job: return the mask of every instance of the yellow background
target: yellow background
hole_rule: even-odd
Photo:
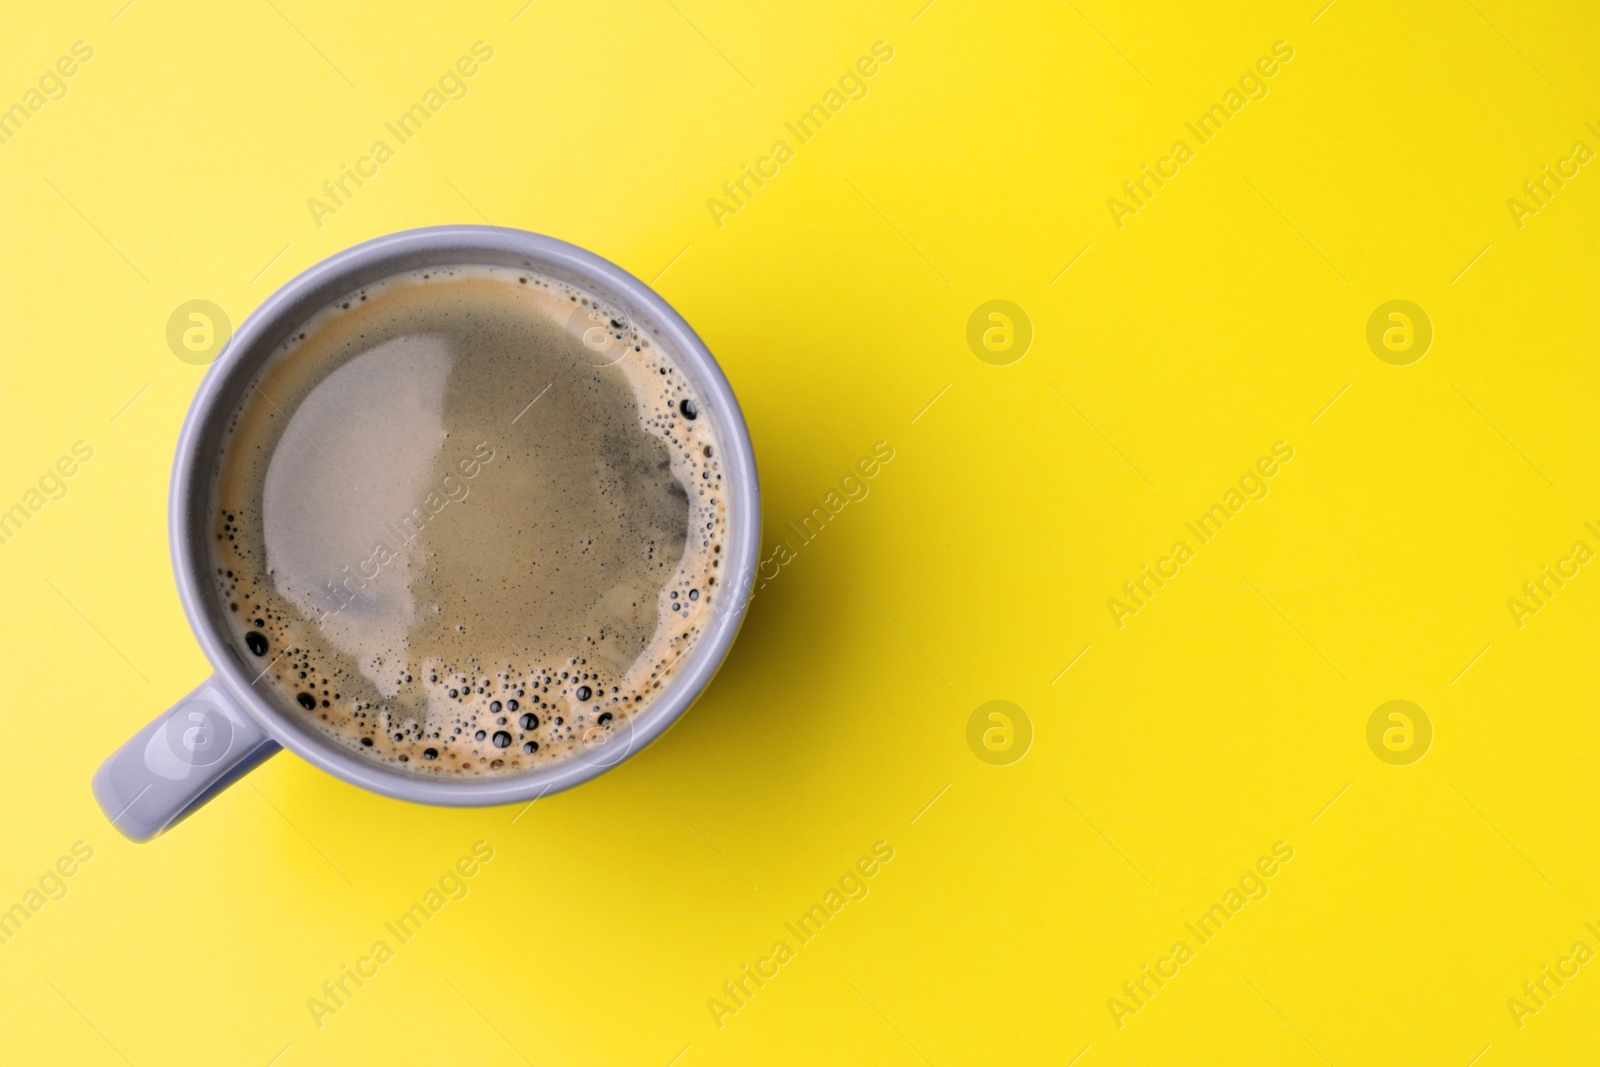
[[[1592,162],[1519,230],[1505,203],[1600,121],[1597,16],[1587,4],[1493,0],[1175,5],[814,2],[782,9],[714,0],[336,5],[293,0],[103,0],[15,6],[0,37],[0,105],[12,103],[78,39],[95,55],[1,152],[0,508],[16,502],[79,439],[95,456],[0,552],[4,702],[0,907],[9,907],[79,840],[95,855],[0,953],[0,1059],[33,1064],[633,1063],[1484,1064],[1589,1063],[1600,1027],[1600,965],[1590,963],[1519,1029],[1505,1002],[1600,924],[1594,634],[1600,621],[1600,570],[1592,563],[1518,629],[1506,602],[1600,523],[1594,304],[1600,176]],[[522,810],[434,811],[363,794],[283,754],[154,844],[125,843],[91,802],[88,779],[104,756],[208,673],[174,594],[165,529],[174,439],[203,370],[176,359],[164,336],[174,307],[207,298],[239,322],[279,284],[339,249],[405,227],[488,221],[573,240],[655,283],[717,353],[746,408],[765,490],[767,551],[881,440],[896,459],[757,595],[742,635],[711,691],[662,742],[599,781]],[[1294,461],[1121,630],[1106,604],[1278,440],[1293,444]],[[496,55],[343,209],[315,226],[305,204],[479,39]],[[480,839],[496,858],[338,1013],[315,1025],[307,1003]],[[896,850],[869,887],[720,1029],[706,1006],[879,840]],[[1106,1005],[1279,840],[1295,859],[1121,1029]],[[1413,700],[1433,722],[1432,750],[1409,767],[1382,763],[1365,741],[1368,716],[1389,699]],[[1397,297],[1425,308],[1436,337],[1420,363],[1391,367],[1367,348],[1368,315]],[[993,367],[967,348],[967,317],[992,298],[1024,307],[1035,333],[1025,359]],[[993,767],[967,748],[968,716],[994,698],[1022,707],[1035,736],[1021,761]],[[784,130],[880,39],[895,55],[809,145]],[[1295,55],[1208,146],[1184,130],[1281,39]],[[1105,202],[1182,137],[1197,157],[1119,230]],[[796,157],[719,229],[705,202],[782,138]]]

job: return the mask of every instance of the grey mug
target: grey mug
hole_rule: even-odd
[[[650,287],[611,262],[565,242],[527,232],[487,226],[446,226],[405,231],[368,241],[310,268],[272,295],[242,324],[208,372],[192,403],[178,442],[171,491],[169,533],[175,574],[184,611],[215,673],[106,759],[93,778],[94,797],[118,830],[133,841],[148,841],[181,820],[284,747],[331,775],[388,797],[444,806],[486,806],[530,801],[593,779],[651,742],[677,721],[708,684],[733,644],[750,597],[759,557],[760,502],[752,444],[736,397],[707,347],[684,320]],[[338,297],[386,277],[421,267],[465,263],[515,266],[575,285],[626,311],[638,328],[670,351],[705,402],[732,478],[727,480],[728,550],[724,555],[723,589],[712,620],[671,682],[642,711],[566,760],[515,775],[480,779],[424,778],[365,759],[278,707],[255,684],[262,677],[225,637],[221,603],[206,578],[209,484],[227,420],[256,371],[288,333]]]

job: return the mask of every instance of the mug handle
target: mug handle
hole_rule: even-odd
[[[93,777],[93,792],[98,803],[118,831],[135,842],[147,842],[180,821],[281,749],[213,676],[135,735],[104,762]]]

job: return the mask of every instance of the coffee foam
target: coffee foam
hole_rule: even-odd
[[[620,310],[573,286],[527,270],[466,264],[413,271],[355,291],[314,315],[283,343],[252,380],[230,423],[213,482],[215,586],[242,662],[275,703],[363,756],[423,775],[500,775],[546,765],[607,741],[650,704],[712,621],[727,523],[720,438],[698,394],[668,353]]]

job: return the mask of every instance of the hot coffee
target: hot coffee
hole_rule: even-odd
[[[409,772],[439,776],[504,775],[545,765],[608,739],[653,700],[711,622],[727,528],[721,447],[714,421],[672,355],[618,309],[569,284],[516,268],[466,265],[420,269],[356,290],[309,318],[259,370],[232,416],[213,480],[213,583],[238,653],[258,688],[342,746]]]

